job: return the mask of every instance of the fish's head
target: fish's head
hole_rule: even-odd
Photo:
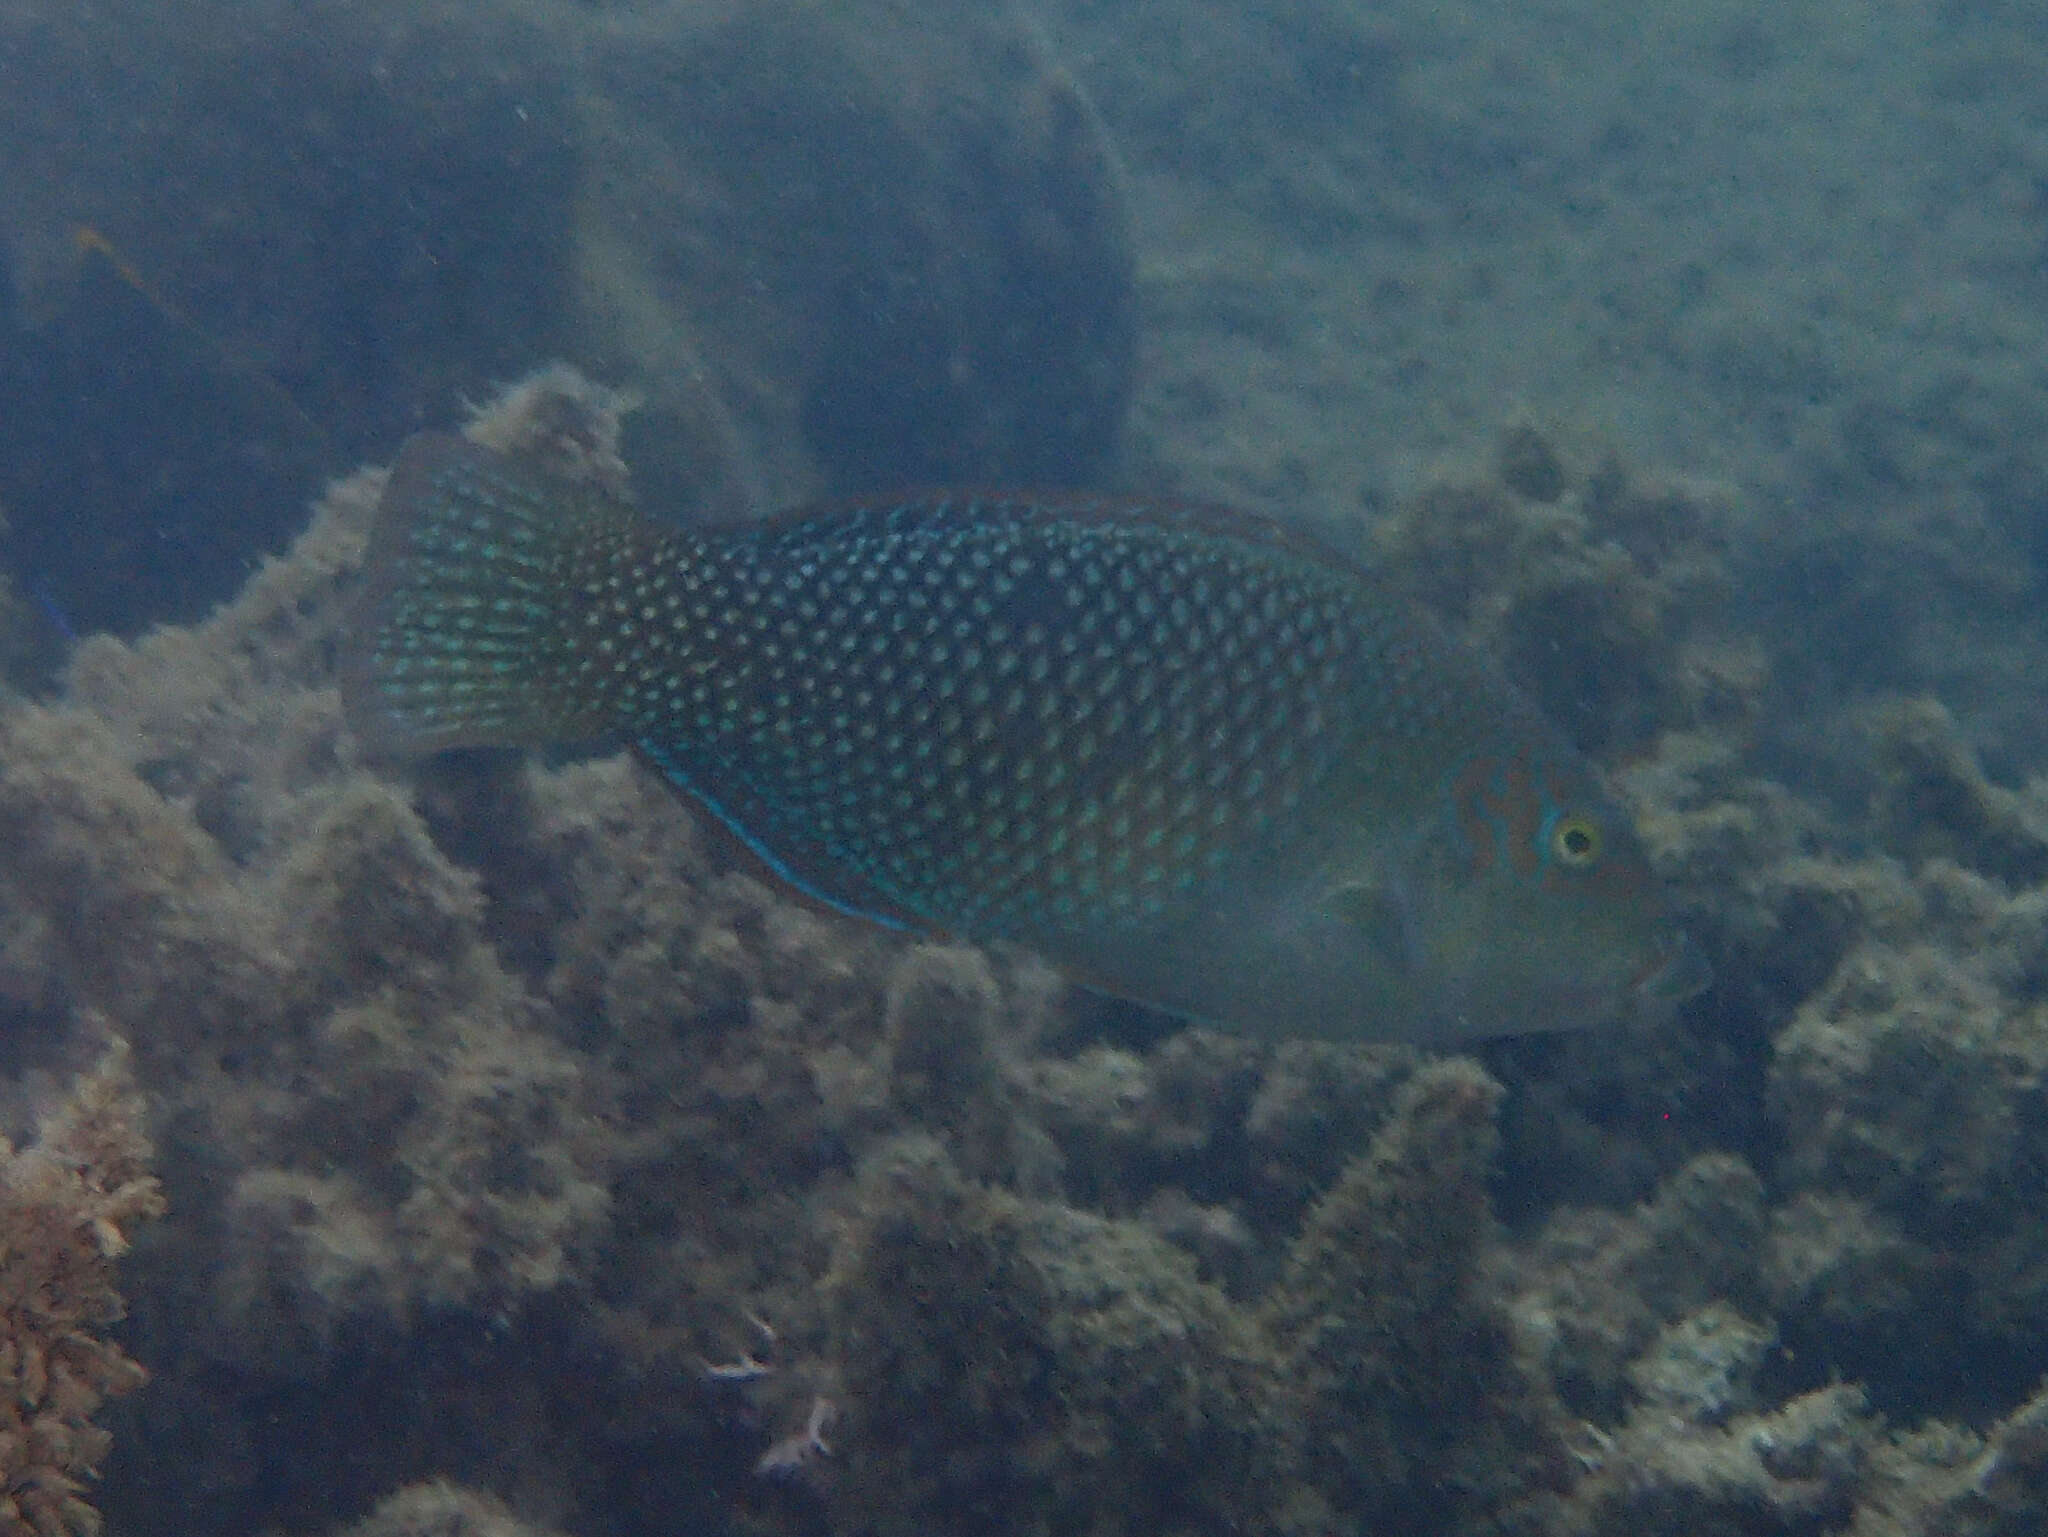
[[[1672,920],[1643,846],[1625,812],[1601,789],[1590,767],[1559,747],[1475,757],[1455,773],[1398,875],[1405,954],[1441,1014],[1448,1037],[1511,1034],[1571,1028],[1668,1011],[1706,987],[1712,973],[1698,950]]]

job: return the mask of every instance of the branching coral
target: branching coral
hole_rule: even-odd
[[[163,1211],[161,1191],[147,1167],[151,1151],[124,1044],[115,1043],[25,1149],[0,1143],[0,1482],[0,1537],[89,1537],[100,1528],[99,1516],[83,1497],[83,1487],[107,1453],[111,1438],[92,1421],[104,1400],[130,1392],[145,1380],[144,1370],[103,1334],[125,1311],[113,1281],[113,1261],[128,1247],[127,1229]]]

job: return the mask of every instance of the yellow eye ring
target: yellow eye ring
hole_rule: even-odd
[[[1572,868],[1587,868],[1599,859],[1603,844],[1602,830],[1597,822],[1587,815],[1575,813],[1559,817],[1552,828],[1550,840],[1552,852],[1560,864]]]

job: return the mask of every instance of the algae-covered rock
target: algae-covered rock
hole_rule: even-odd
[[[1878,1430],[1857,1389],[1836,1386],[1796,1398],[1769,1413],[1745,1415],[1723,1426],[1703,1426],[1671,1415],[1667,1405],[1653,1403],[1631,1419],[1594,1456],[1595,1470],[1574,1493],[1564,1530],[1587,1537],[1699,1537],[1703,1534],[1796,1534],[1837,1529],[1849,1514]]]
[[[389,1495],[360,1520],[336,1531],[335,1537],[552,1537],[552,1529],[519,1519],[505,1503],[489,1493],[436,1479],[407,1486]]]
[[[1485,1184],[1499,1087],[1468,1062],[1425,1068],[1400,1095],[1385,1127],[1307,1214],[1279,1280],[1257,1304],[1241,1305],[1197,1278],[1191,1258],[1141,1226],[1024,1198],[964,1177],[930,1138],[905,1138],[878,1148],[861,1171],[859,1209],[830,1274],[835,1359],[847,1396],[843,1467],[827,1501],[853,1528],[881,1532],[978,1532],[998,1509],[1009,1531],[1179,1532],[1373,1530],[1483,1530],[1493,1514],[1546,1497],[1567,1480],[1562,1421],[1540,1375],[1530,1370],[1481,1263],[1491,1226]]]
[[[1981,1435],[1937,1421],[1897,1438],[1874,1454],[1870,1490],[1848,1530],[1852,1537],[2029,1537],[2040,1529],[2041,1513],[2048,1505],[2048,1392],[2040,1390]]]
[[[100,1497],[122,1528],[316,1529],[433,1474],[564,1526],[750,1531],[1509,1534],[1936,1532],[1965,1515],[2004,1537],[2038,1484],[2029,1390],[2044,1356],[2036,1164],[2048,900],[2020,858],[2036,792],[1999,788],[1923,714],[1904,754],[1945,790],[1866,798],[1867,849],[1844,838],[1845,818],[1749,773],[1698,695],[1661,695],[1682,718],[1629,777],[1652,845],[1679,870],[1733,978],[1703,1016],[1632,1034],[1489,1048],[1490,1066],[1323,1043],[1273,1046],[1100,1004],[1073,1009],[1067,984],[1024,955],[913,941],[792,899],[630,759],[458,754],[420,766],[365,762],[340,721],[330,661],[379,473],[338,484],[300,544],[205,624],[83,646],[58,698],[0,709],[0,998],[15,1114],[98,1016],[127,1033],[149,1093],[173,1215],[128,1262],[135,1353],[156,1372]],[[618,493],[621,398],[554,370],[484,412],[473,432]],[[1575,571],[1589,483],[1570,469],[1554,501],[1537,465],[1514,470]],[[445,1493],[418,1501],[423,1521],[490,1526],[496,1507]],[[1909,830],[1958,797],[1931,844]]]
[[[1985,1389],[2011,1392],[2037,1371],[2048,1346],[2042,1325],[2048,1265],[2034,1182],[2014,1176],[2048,1158],[2048,1134],[2035,1107],[2048,1041],[2040,1004],[2018,1000],[2000,981],[1997,941],[1986,931],[1987,950],[1970,955],[1949,944],[1869,942],[1852,952],[1778,1040],[1771,1092],[1787,1136],[1786,1175],[1795,1193],[1812,1199],[1783,1218],[1778,1252],[1788,1332],[1860,1372],[1888,1397],[1945,1383],[1958,1404],[1978,1404]]]
[[[1563,1480],[1563,1453],[1556,1407],[1542,1379],[1527,1370],[1505,1313],[1480,1284],[1480,1259],[1491,1219],[1486,1187],[1500,1087],[1471,1063],[1454,1060],[1424,1068],[1404,1090],[1386,1127],[1310,1211],[1264,1317],[1282,1352],[1290,1408],[1300,1418],[1307,1477],[1336,1511],[1365,1529],[1410,1529],[1428,1521],[1450,1529]]]
[[[913,1139],[880,1148],[862,1172],[861,1215],[832,1271],[833,1331],[851,1402],[839,1443],[846,1470],[831,1503],[847,1527],[884,1534],[984,1532],[993,1520],[1016,1533],[1217,1533],[1265,1525],[1284,1501],[1292,1451],[1266,1340],[1250,1318],[1195,1276],[1192,1260],[1141,1227],[1017,1197],[963,1178],[933,1142]]]
[[[1871,708],[1866,719],[1877,781],[1872,794],[1872,819],[1889,846],[1913,862],[1940,856],[2021,887],[2048,881],[2048,805],[2038,788],[2026,794],[1990,782],[1951,713],[1933,698],[1890,698]]]
[[[1732,692],[1722,642],[1706,619],[1728,585],[1724,550],[1725,494],[1708,488],[1648,484],[1613,462],[1576,476],[1549,440],[1527,427],[1508,433],[1493,475],[1441,481],[1396,509],[1373,528],[1376,557],[1398,581],[1501,661],[1585,750],[1598,754],[1639,746],[1664,729],[1754,708]]]
[[[1515,1316],[1525,1342],[1575,1409],[1598,1419],[1612,1418],[1621,1407],[1630,1363],[1652,1342],[1660,1328],[1722,1298],[1751,1298],[1756,1292],[1757,1249],[1766,1224],[1761,1182],[1744,1162],[1724,1155],[1705,1155],[1684,1165],[1661,1184],[1653,1198],[1626,1215],[1595,1209],[1561,1212],[1514,1259]]]
[[[1221,1153],[1234,1145],[1255,1088],[1261,1052],[1254,1042],[1222,1032],[1195,1030],[1176,1033],[1144,1052],[1104,1045],[1036,1062],[1026,1074],[1035,1111],[1063,1155],[1071,1197],[1125,1211],[1163,1187],[1207,1187],[1215,1182]]]
[[[1629,1365],[1628,1377],[1637,1400],[1651,1410],[1662,1409],[1700,1425],[1722,1424],[1734,1413],[1755,1406],[1757,1375],[1776,1339],[1772,1330],[1747,1320],[1724,1303],[1713,1302],[1662,1330],[1652,1345]]]
[[[1782,1114],[1793,1139],[1791,1169],[1806,1184],[1820,1183],[1868,1198],[1913,1224],[1940,1223],[1943,1212],[1979,1199],[1992,1175],[2012,1165],[2021,1129],[2015,1122],[2009,1092],[2031,1069],[2035,1034],[1977,968],[1934,945],[1868,945],[1852,953],[1778,1041],[1776,1076]],[[1801,1109],[1810,1104],[1824,1107],[1817,1116]]]

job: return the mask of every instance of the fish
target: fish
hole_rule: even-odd
[[[930,491],[804,507],[750,525],[707,528],[656,518],[517,456],[431,432],[405,444],[381,493],[339,667],[346,720],[372,753],[401,756],[466,746],[617,740],[723,825],[775,875],[811,900],[887,925],[965,941],[1018,943],[1061,965],[1080,985],[1253,1036],[1441,1042],[1580,1027],[1667,1011],[1707,986],[1711,968],[1672,917],[1639,838],[1591,765],[1499,672],[1368,571],[1275,522],[1211,506],[1081,494]]]

